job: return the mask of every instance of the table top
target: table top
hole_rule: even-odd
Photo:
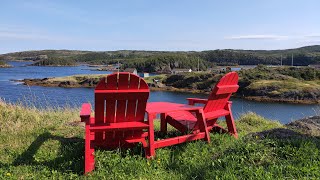
[[[198,110],[203,108],[203,107],[187,105],[186,104],[182,104],[166,102],[149,102],[151,103],[147,103],[146,112],[151,113],[164,113],[178,111],[179,111]]]

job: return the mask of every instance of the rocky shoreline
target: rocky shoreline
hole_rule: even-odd
[[[290,129],[297,130],[302,133],[307,134],[313,136],[320,136],[320,116],[312,116],[308,117],[305,117],[305,118],[290,122],[291,123],[286,124],[286,127]]]
[[[0,65],[0,68],[12,68],[13,66],[6,64],[2,65]]]
[[[320,136],[320,116],[311,116],[293,121],[289,123],[285,124],[283,128],[275,128],[268,130],[260,132],[253,133],[248,136],[249,137],[253,137],[256,139],[263,139],[268,138],[283,139],[287,140],[292,139],[297,139],[301,140],[311,138],[319,138]]]

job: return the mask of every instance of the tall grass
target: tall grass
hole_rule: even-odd
[[[283,179],[320,178],[320,143],[318,137],[308,137],[303,135],[303,140],[294,138],[288,139],[266,138],[262,139],[257,136],[250,136],[251,133],[277,128],[285,129],[280,123],[265,119],[252,113],[241,116],[236,123],[241,138],[235,139],[227,135],[211,134],[212,143],[208,144],[202,141],[198,141],[160,149],[156,151],[157,155],[155,159],[149,160],[144,158],[141,146],[126,150],[120,149],[111,151],[101,150],[96,151],[96,170],[88,176],[82,176],[83,168],[84,142],[83,138],[84,130],[83,124],[79,123],[78,109],[66,108],[51,108],[40,109],[10,104],[0,101],[0,178],[23,179],[139,179]]]

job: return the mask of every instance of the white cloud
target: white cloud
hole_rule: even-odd
[[[256,39],[275,40],[287,39],[290,37],[286,36],[275,35],[263,34],[260,34],[256,35],[245,35],[233,36],[225,37],[225,39],[234,40],[240,40],[245,39],[252,40]]]
[[[33,40],[40,41],[38,40],[47,41],[67,41],[72,40],[71,38],[59,36],[51,35],[41,32],[43,33],[37,32],[37,33],[26,31],[21,31],[23,30],[17,31],[13,29],[9,30],[1,30],[0,28],[0,39],[9,39],[24,40]]]
[[[93,43],[99,41],[103,41],[100,39],[94,39],[86,37],[76,37],[69,34],[70,35],[64,34],[65,35],[49,32],[43,29],[42,30],[38,28],[36,29],[33,27],[29,27],[10,25],[6,25],[0,24],[0,39],[9,41],[14,40],[35,41],[46,41],[62,43]]]
[[[310,34],[308,35],[303,36],[306,38],[320,38],[320,34]]]

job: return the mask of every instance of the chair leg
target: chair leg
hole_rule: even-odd
[[[167,126],[166,115],[167,114],[163,113],[161,115],[161,130],[159,130],[163,133],[167,133]]]
[[[207,126],[206,120],[204,116],[204,113],[202,109],[200,109],[199,112],[196,112],[196,117],[197,115],[198,122],[200,122],[199,127],[200,125],[200,130],[203,132],[205,132],[205,136],[204,140],[208,142],[209,144],[210,142],[210,136]]]
[[[230,114],[226,116],[225,117],[229,133],[235,137],[236,138],[238,138],[238,134],[236,128],[233,116],[231,112],[230,113]]]
[[[155,156],[154,140],[154,127],[153,123],[154,117],[152,115],[148,115],[149,128],[148,129],[148,141],[149,145],[148,150],[149,151],[146,155],[147,158],[149,159]]]
[[[91,143],[92,140],[94,140],[94,133],[91,133],[89,129],[89,125],[86,125],[85,136],[85,175],[93,170],[94,170],[95,163],[94,156],[94,148]]]

